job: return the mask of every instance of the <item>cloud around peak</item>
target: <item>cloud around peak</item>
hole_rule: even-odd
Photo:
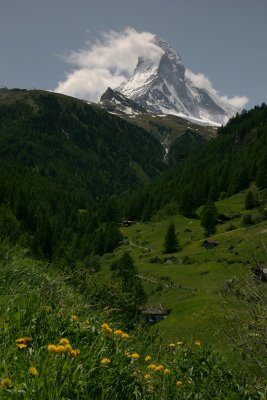
[[[144,56],[152,58],[150,59],[158,58],[162,51],[154,42],[155,35],[149,32],[138,32],[132,28],[127,28],[122,32],[111,31],[102,34],[102,38],[93,42],[87,42],[83,48],[76,51],[71,51],[63,56],[64,60],[77,68],[67,74],[65,80],[58,83],[55,91],[86,99],[94,101],[99,100],[100,96],[109,86],[114,88],[118,86],[132,75],[139,56]]]
[[[249,101],[248,97],[244,96],[239,96],[229,97],[224,95],[220,95],[218,91],[213,87],[212,83],[204,74],[200,73],[195,73],[188,69],[186,69],[185,75],[193,85],[197,88],[205,89],[211,94],[213,98],[221,103],[226,107],[232,108],[237,111],[243,109]]]
[[[155,35],[149,32],[138,32],[133,28],[128,27],[121,32],[112,31],[103,33],[100,39],[86,42],[82,49],[67,52],[62,56],[65,61],[73,66],[73,70],[67,73],[64,80],[60,81],[54,91],[91,101],[98,101],[108,87],[115,88],[132,76],[139,57],[149,58],[153,60],[158,60],[162,53],[162,49],[156,44]],[[219,94],[210,81],[204,74],[200,73],[196,74],[189,70],[186,70],[186,77],[191,81],[194,86],[208,90],[212,96],[222,103],[225,107],[241,110],[248,102],[247,96],[235,96],[231,98]]]

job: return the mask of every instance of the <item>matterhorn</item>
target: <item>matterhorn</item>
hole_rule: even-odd
[[[158,36],[154,36],[154,43],[160,50],[158,56],[152,58],[143,56],[138,58],[137,64],[133,76],[118,87],[113,89],[108,88],[101,98],[100,103],[108,109],[112,109],[113,112],[135,114],[146,112],[162,115],[171,114],[179,116],[188,119],[197,123],[216,125],[220,125],[226,123],[229,118],[235,114],[238,110],[223,102],[221,98],[217,95],[215,90],[210,91],[203,87],[198,87],[190,78],[176,49],[174,49],[165,41]]]

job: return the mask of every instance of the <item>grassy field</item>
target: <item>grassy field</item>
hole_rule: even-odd
[[[228,342],[220,334],[221,319],[227,320],[227,315],[231,313],[233,304],[227,301],[221,294],[227,280],[236,277],[242,277],[246,275],[250,266],[254,263],[253,254],[256,254],[258,260],[264,262],[265,255],[263,249],[267,236],[267,223],[263,221],[259,224],[250,226],[242,226],[241,219],[243,214],[247,213],[244,207],[246,193],[241,193],[216,203],[219,213],[234,214],[238,216],[230,222],[233,230],[229,230],[229,222],[217,226],[217,233],[208,239],[219,241],[218,246],[213,249],[206,250],[202,245],[204,238],[204,232],[199,220],[185,218],[179,215],[160,221],[155,220],[148,224],[136,223],[129,227],[122,228],[124,243],[117,251],[117,255],[127,250],[134,259],[148,297],[148,305],[154,305],[161,304],[172,312],[163,320],[154,325],[151,329],[157,331],[167,339],[199,339],[211,345],[225,355],[236,361],[239,354],[234,354]],[[170,221],[174,222],[178,236],[181,251],[173,254],[164,254],[164,237]],[[103,258],[103,265],[110,261],[110,255]]]
[[[230,315],[236,304],[242,304],[242,299],[230,301],[220,293],[226,281],[232,277],[246,275],[253,250],[259,258],[266,235],[266,223],[245,227],[240,225],[240,215],[234,222],[236,229],[228,232],[226,224],[219,226],[217,234],[212,237],[220,242],[215,249],[206,250],[202,247],[203,231],[198,220],[192,220],[177,216],[173,216],[182,251],[171,255],[163,254],[164,238],[170,219],[143,224],[137,224],[122,229],[125,240],[115,253],[105,255],[102,260],[102,276],[106,277],[111,262],[126,250],[132,255],[148,296],[148,304],[153,305],[160,303],[171,310],[170,314],[163,320],[149,329],[138,327],[125,332],[123,327],[111,317],[108,306],[101,310],[92,308],[89,295],[71,283],[69,277],[45,263],[30,258],[25,251],[0,240],[0,399],[47,400],[78,399],[82,400],[101,399],[153,400],[186,399],[210,400],[217,399],[240,400],[265,399],[267,392],[266,385],[259,370],[248,369],[250,363],[242,361],[238,351],[233,352],[228,342],[219,332],[222,321],[225,330],[233,324]],[[262,355],[259,361],[264,363],[266,350],[263,343],[266,327],[260,323],[257,330],[250,326],[246,340],[257,346]],[[216,204],[220,211],[243,213],[244,193]],[[257,305],[256,317],[266,318],[266,303],[262,309]],[[238,319],[233,322],[249,319],[243,309],[239,309]],[[96,273],[88,277],[97,281],[100,276]],[[237,361],[242,373],[233,367]],[[100,296],[108,295],[101,291]],[[226,361],[222,360],[221,355],[225,356]]]
[[[198,340],[174,341],[170,342],[141,329],[127,332],[122,331],[120,325],[108,322],[108,312],[95,312],[80,293],[67,285],[64,275],[50,269],[48,265],[32,259],[22,250],[0,242],[0,400],[61,400],[65,399],[94,400],[114,399],[143,400],[196,399],[200,400],[225,399],[237,400],[264,399],[263,386],[259,380],[248,382],[247,376],[234,373],[216,354]],[[199,306],[201,299],[194,297]],[[172,318],[168,321],[177,324]]]

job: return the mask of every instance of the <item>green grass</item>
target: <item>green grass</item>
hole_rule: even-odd
[[[229,302],[220,292],[226,280],[234,276],[245,276],[252,249],[261,252],[260,239],[266,236],[266,223],[244,228],[240,224],[240,218],[235,221],[237,229],[227,232],[224,225],[220,226],[214,238],[221,242],[214,250],[206,250],[202,248],[203,231],[198,220],[190,220],[177,215],[173,217],[182,250],[174,255],[163,254],[164,235],[171,220],[155,221],[149,224],[138,224],[122,229],[126,241],[112,254],[106,254],[102,260],[103,271],[90,276],[85,279],[106,279],[110,263],[127,249],[134,259],[148,296],[148,304],[162,304],[171,310],[167,318],[149,328],[137,327],[128,333],[129,339],[113,332],[123,326],[112,318],[108,307],[98,311],[91,306],[90,293],[79,292],[79,286],[69,286],[70,278],[45,263],[31,259],[25,251],[0,241],[0,399],[46,400],[73,399],[154,399],[218,399],[245,400],[266,398],[266,389],[257,369],[247,371],[248,361],[240,363],[240,353],[232,350],[220,332],[222,320],[226,330],[233,327],[233,312],[238,311],[238,324],[249,321],[250,316],[243,308],[237,309],[243,301],[233,297]],[[244,193],[218,203],[219,209],[243,212]],[[252,344],[260,344],[258,339],[264,331],[249,328],[247,336]],[[61,339],[69,340],[70,345],[59,347]],[[240,367],[242,374],[232,369],[236,361]],[[148,355],[152,356],[149,362],[144,359]],[[257,312],[265,311],[257,305]],[[98,286],[105,288],[105,281]],[[225,357],[227,361],[222,361],[221,354]]]
[[[232,197],[216,202],[217,207],[220,213],[241,215],[230,222],[237,228],[228,232],[229,222],[217,226],[217,232],[209,239],[221,242],[217,247],[211,250],[206,250],[201,246],[204,239],[204,232],[199,220],[185,218],[179,215],[160,221],[155,220],[150,223],[137,223],[122,229],[124,237],[124,245],[117,250],[117,255],[127,250],[134,259],[148,296],[148,304],[160,304],[172,310],[167,318],[150,328],[157,331],[167,339],[174,337],[178,339],[198,338],[211,345],[225,356],[230,357],[232,363],[242,364],[240,353],[233,353],[228,341],[218,334],[221,317],[231,311],[232,304],[226,302],[219,292],[225,287],[225,282],[235,276],[246,276],[249,265],[253,264],[254,252],[259,260],[264,261],[265,256],[262,245],[267,236],[266,223],[265,221],[257,225],[246,227],[242,226],[241,221],[242,214],[247,213],[244,207],[246,193],[242,192]],[[171,220],[175,223],[176,230],[182,250],[174,254],[163,254],[164,237]],[[161,285],[170,283],[176,286],[168,288]],[[107,265],[104,258],[103,266]],[[149,282],[151,278],[154,282]]]
[[[188,335],[187,340],[179,344],[160,339],[159,336],[138,328],[124,337],[116,324],[107,324],[107,312],[98,313],[92,310],[82,295],[67,285],[64,275],[50,269],[49,266],[28,257],[26,253],[5,243],[0,243],[0,395],[0,399],[49,400],[77,399],[81,400],[116,399],[138,400],[179,399],[220,399],[245,400],[262,398],[258,381],[256,387],[247,382],[247,377],[233,374],[227,365],[213,352],[207,347],[194,340]],[[176,325],[177,321],[171,317],[168,321]],[[203,305],[207,296],[203,295]],[[192,295],[199,304],[200,300]],[[149,354],[150,360],[145,359]]]

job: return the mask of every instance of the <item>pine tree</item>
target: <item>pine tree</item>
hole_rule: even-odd
[[[205,230],[205,234],[207,237],[216,232],[217,216],[217,209],[214,203],[210,198],[204,206],[201,215],[201,226],[203,226]]]
[[[134,309],[136,314],[139,306],[145,303],[147,299],[146,294],[142,286],[140,278],[137,275],[137,271],[132,258],[128,252],[124,252],[121,257],[112,264],[110,268],[113,273],[113,277],[121,280],[123,287],[123,291],[128,294],[125,296],[125,300],[128,295],[128,300],[129,302],[128,307],[131,306],[132,312]]]
[[[168,228],[165,236],[164,249],[165,249],[164,252],[167,253],[172,253],[176,252],[180,250],[178,241],[177,236],[175,231],[175,227],[173,222],[171,222]]]
[[[255,206],[255,200],[253,192],[250,190],[249,190],[246,196],[245,201],[245,208],[246,210],[250,210],[254,208]]]

